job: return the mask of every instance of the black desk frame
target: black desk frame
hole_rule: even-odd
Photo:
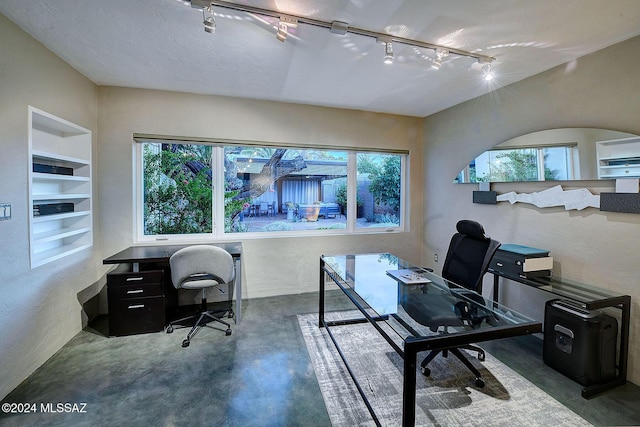
[[[134,272],[138,272],[140,268],[140,264],[149,263],[160,263],[168,265],[169,259],[173,253],[182,248],[195,245],[195,244],[176,245],[131,246],[103,260],[103,264],[132,264],[132,268]],[[236,324],[240,324],[241,320],[242,306],[242,284],[241,263],[242,247],[241,243],[211,243],[207,245],[217,246],[224,249],[232,255],[234,261],[235,271],[235,302],[234,319]]]
[[[403,359],[403,384],[402,427],[415,426],[416,384],[417,356],[419,352],[455,348],[467,344],[542,332],[542,324],[538,322],[533,322],[481,330],[472,330],[449,335],[445,334],[426,337],[418,337],[410,336],[404,339],[403,348],[397,345],[392,338],[377,322],[387,320],[389,316],[371,316],[359,301],[351,294],[352,290],[341,283],[342,279],[326,266],[322,255],[320,259],[319,296],[319,329],[324,327],[338,352],[357,389],[377,426],[382,426],[375,413],[339,345],[329,327],[369,322]],[[334,282],[359,310],[365,318],[359,318],[336,321],[325,321],[325,280],[327,276]]]
[[[615,308],[621,310],[620,342],[618,352],[617,375],[613,380],[589,386],[583,388],[581,394],[583,398],[590,398],[605,391],[626,383],[628,361],[630,311],[631,297],[627,295],[608,295],[604,289],[598,298],[593,299],[594,289],[583,289],[577,284],[554,279],[559,285],[567,289],[554,290],[550,278],[526,278],[516,277],[489,270],[493,275],[493,300],[498,303],[500,277],[510,280],[576,301],[586,310],[597,310],[607,308]]]

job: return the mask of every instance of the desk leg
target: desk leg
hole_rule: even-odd
[[[498,299],[499,293],[499,277],[497,274],[493,274],[493,302],[498,303],[499,301],[499,297]]]
[[[416,376],[417,352],[416,348],[412,343],[405,340],[404,351],[403,382],[403,399],[402,422],[402,427],[413,427],[415,423],[416,386]]]
[[[325,295],[325,284],[324,279],[325,281],[324,266],[325,263],[321,256],[320,260],[319,283],[319,328],[322,328],[324,325],[324,317]]]
[[[621,309],[622,309],[620,346],[619,365],[619,376],[625,383],[626,381],[628,361],[629,333],[630,326],[630,297],[629,297],[622,305]]]
[[[235,323],[239,325],[241,321],[242,307],[242,280],[241,263],[241,259],[237,258],[235,261],[235,272],[236,276],[235,285]]]

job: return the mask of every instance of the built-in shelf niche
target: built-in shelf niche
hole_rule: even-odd
[[[640,137],[633,137],[606,141],[600,141],[596,143],[596,148],[598,168],[598,179],[604,179],[631,178],[636,178],[640,177]]]
[[[29,159],[30,253],[31,269],[93,246],[92,195],[92,173],[91,156],[92,138],[91,131],[31,106],[28,110],[29,118],[28,138],[29,142]]]

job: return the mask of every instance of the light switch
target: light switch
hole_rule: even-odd
[[[8,220],[11,219],[11,204],[7,203],[0,203],[0,221],[4,220]]]

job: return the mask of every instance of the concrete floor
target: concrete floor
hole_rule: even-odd
[[[0,413],[0,426],[201,426],[331,426],[296,318],[297,314],[317,312],[317,293],[304,294],[248,300],[244,302],[242,324],[232,325],[233,335],[227,336],[221,331],[203,329],[185,350],[179,345],[188,330],[182,328],[171,334],[159,333],[112,338],[104,336],[104,320],[80,333],[4,399],[2,403],[36,403],[37,413],[19,415]],[[482,344],[488,351],[595,425],[640,425],[640,387],[628,384],[589,400],[580,398],[580,386],[543,364],[541,339],[529,336]],[[87,411],[83,413],[66,412],[41,413],[41,404],[49,404],[55,409],[58,403],[71,403],[67,408]],[[340,294],[327,294],[327,309],[346,305]]]

